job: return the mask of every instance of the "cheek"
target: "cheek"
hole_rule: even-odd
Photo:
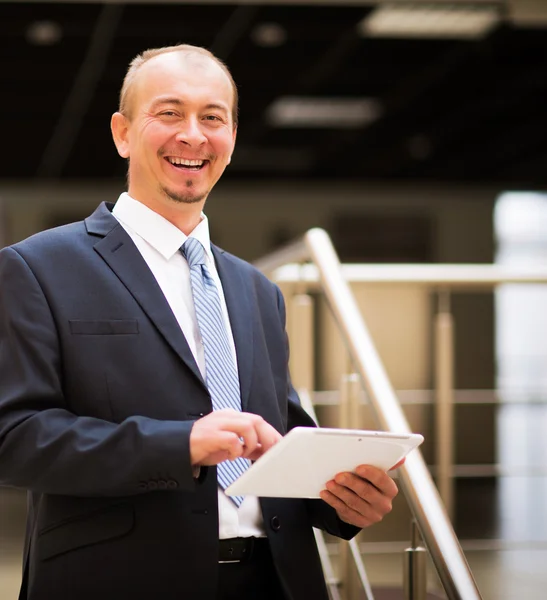
[[[141,148],[141,151],[149,153],[156,154],[172,137],[172,133],[169,128],[156,124],[147,127],[140,137],[139,144]]]
[[[232,154],[233,148],[233,140],[231,135],[224,131],[213,134],[209,136],[209,140],[215,151],[219,155],[226,155],[227,158]]]

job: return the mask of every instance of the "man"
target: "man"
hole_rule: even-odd
[[[112,116],[112,133],[119,154],[129,160],[128,189],[114,205],[103,204],[85,221],[39,234],[0,252],[0,483],[30,490],[22,597],[31,600],[251,599],[327,599],[312,529],[315,525],[345,539],[389,513],[397,488],[388,474],[367,465],[327,483],[321,500],[230,498],[223,491],[231,480],[296,425],[314,425],[301,409],[288,377],[284,303],[279,290],[251,266],[211,245],[203,209],[207,196],[229,163],[236,139],[237,92],[227,68],[207,51],[187,45],[145,52],[132,62],[122,88],[120,110]]]

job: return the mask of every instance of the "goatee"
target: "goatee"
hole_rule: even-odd
[[[186,204],[192,204],[202,202],[206,198],[208,194],[204,193],[200,194],[192,193],[193,183],[191,179],[186,182],[186,187],[188,191],[182,192],[171,190],[162,186],[162,191],[166,197],[177,203]]]

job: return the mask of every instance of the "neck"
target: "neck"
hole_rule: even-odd
[[[149,200],[148,197],[144,198],[135,195],[129,188],[128,194],[134,199],[140,202],[164,218],[188,236],[195,229],[202,219],[201,215],[205,202],[205,200],[199,202],[186,204],[187,203],[178,203],[170,199],[166,198],[161,201],[153,200]]]
[[[162,216],[186,235],[189,236],[191,232],[195,229],[202,219],[201,215],[203,206],[203,203],[199,203],[199,207],[195,205],[178,207],[178,206],[171,207],[171,210],[158,210],[153,207],[149,207]]]

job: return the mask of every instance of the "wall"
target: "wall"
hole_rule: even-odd
[[[211,221],[215,241],[226,249],[250,260],[256,259],[271,249],[276,239],[295,237],[314,225],[329,228],[329,223],[335,215],[345,212],[382,213],[396,213],[401,211],[431,215],[436,225],[433,246],[434,262],[491,262],[493,255],[492,212],[494,200],[499,192],[498,188],[472,188],[448,184],[408,185],[329,182],[271,181],[245,183],[221,181],[211,194],[205,209]],[[53,210],[85,215],[103,200],[114,201],[124,188],[124,181],[91,181],[55,183],[0,182],[0,197],[6,205],[11,219],[12,241],[25,237],[42,228]]]

